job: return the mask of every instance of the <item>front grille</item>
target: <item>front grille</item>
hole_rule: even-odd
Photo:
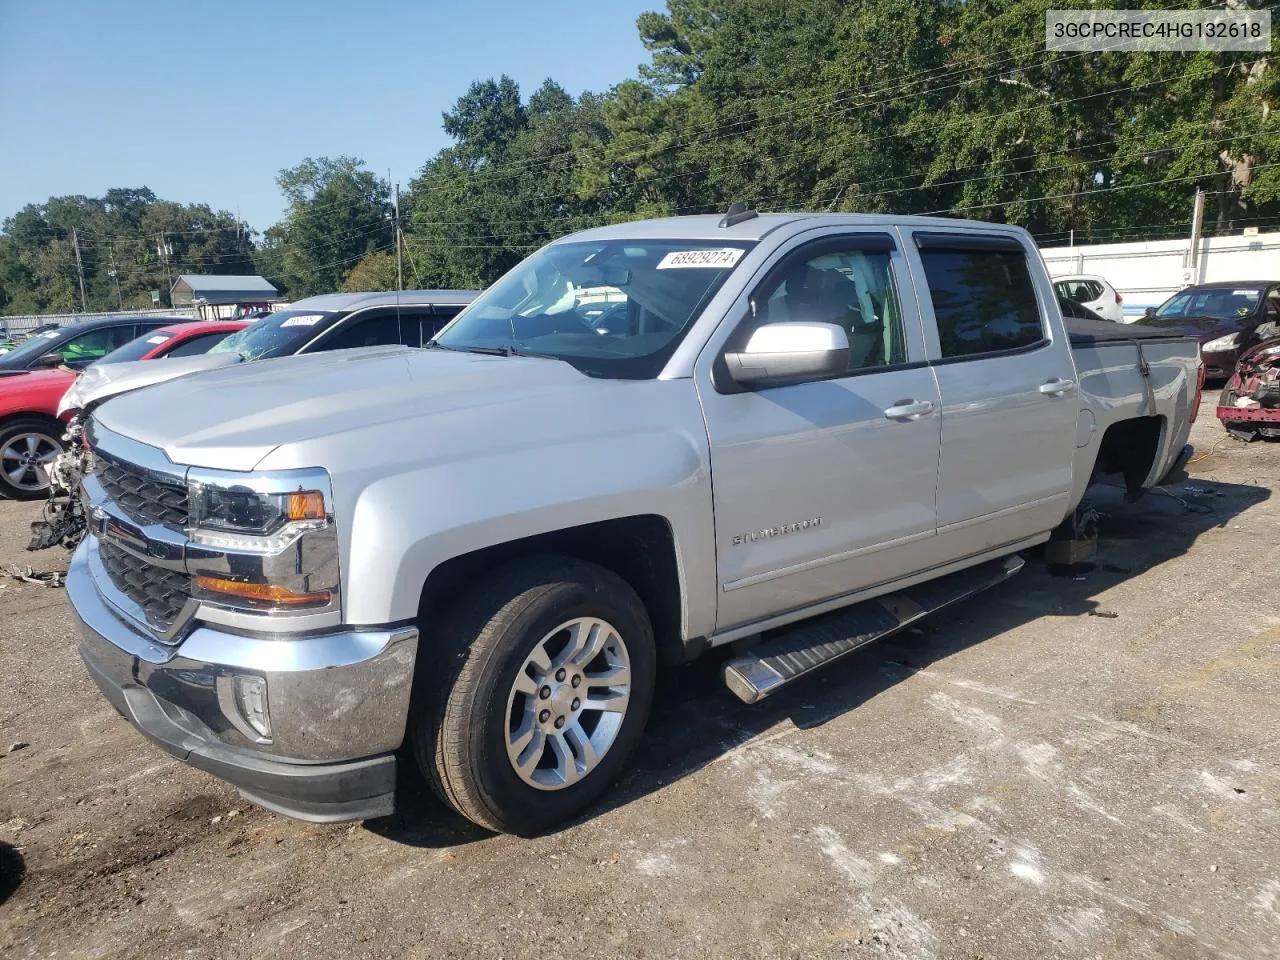
[[[156,480],[130,465],[108,459],[95,451],[98,478],[103,487],[107,499],[115,503],[127,515],[136,521],[146,524],[162,524],[178,530],[184,529],[188,521],[187,489],[184,485]]]
[[[114,586],[143,610],[149,624],[158,632],[163,633],[169,630],[180,614],[190,594],[190,578],[185,574],[156,566],[129,553],[106,540],[99,539],[99,552],[104,567]]]

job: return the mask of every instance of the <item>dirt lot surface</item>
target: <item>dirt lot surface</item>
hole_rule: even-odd
[[[1193,478],[1129,506],[1103,490],[1104,540],[1089,570],[1056,577],[1041,563],[929,624],[859,653],[816,680],[754,708],[741,705],[719,683],[713,661],[668,672],[638,762],[616,791],[579,823],[534,841],[481,834],[419,794],[392,820],[323,828],[297,823],[250,807],[228,787],[154,749],[107,706],[82,670],[62,591],[5,580],[0,602],[0,957],[248,957],[252,958],[619,957],[1183,958],[1280,956],[1280,615],[1275,599],[1280,556],[1280,444],[1227,442],[1207,405],[1196,427]],[[0,502],[0,566],[54,559],[21,552],[33,506]]]

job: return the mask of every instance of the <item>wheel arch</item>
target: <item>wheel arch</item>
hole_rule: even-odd
[[[1153,474],[1159,465],[1158,461],[1167,427],[1167,417],[1156,415],[1129,418],[1109,424],[1099,441],[1091,478],[1101,474],[1120,474],[1130,495],[1138,495],[1150,484],[1158,480]]]
[[[563,556],[594,563],[617,574],[637,592],[650,618],[660,659],[666,663],[682,662],[700,650],[698,643],[686,641],[684,588],[674,534],[668,519],[656,514],[642,514],[600,521],[524,537],[480,548],[448,559],[431,570],[421,590],[417,620],[428,631],[459,594],[490,569],[517,559],[539,556]]]

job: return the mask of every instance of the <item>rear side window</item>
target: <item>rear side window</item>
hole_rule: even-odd
[[[393,344],[400,344],[400,327],[397,317],[393,312],[365,318],[357,318],[342,325],[329,337],[320,343],[314,350],[324,351]]]
[[[1042,320],[1025,256],[1020,250],[939,248],[920,250],[938,328],[942,357],[953,358],[1013,350],[1037,344],[1044,339]]]
[[[1067,280],[1054,283],[1055,290],[1060,298],[1064,298],[1082,304],[1098,300],[1102,297],[1103,291],[1101,284],[1096,281],[1084,280]]]

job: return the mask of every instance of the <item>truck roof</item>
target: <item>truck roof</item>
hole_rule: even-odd
[[[727,227],[719,226],[724,214],[683,216],[627,222],[589,229],[561,238],[558,242],[604,239],[728,239],[742,241],[758,241],[778,228],[789,225],[809,227],[827,224],[855,226],[926,226],[935,228],[995,230],[1006,232],[1020,229],[1008,225],[947,217],[868,214],[795,212],[787,213],[760,214]]]
[[[478,296],[479,290],[452,290],[434,289],[423,290],[387,291],[325,294],[302,299],[294,302],[288,308],[292,310],[314,310],[327,312],[348,311],[361,307],[388,305],[447,305],[468,304]]]

